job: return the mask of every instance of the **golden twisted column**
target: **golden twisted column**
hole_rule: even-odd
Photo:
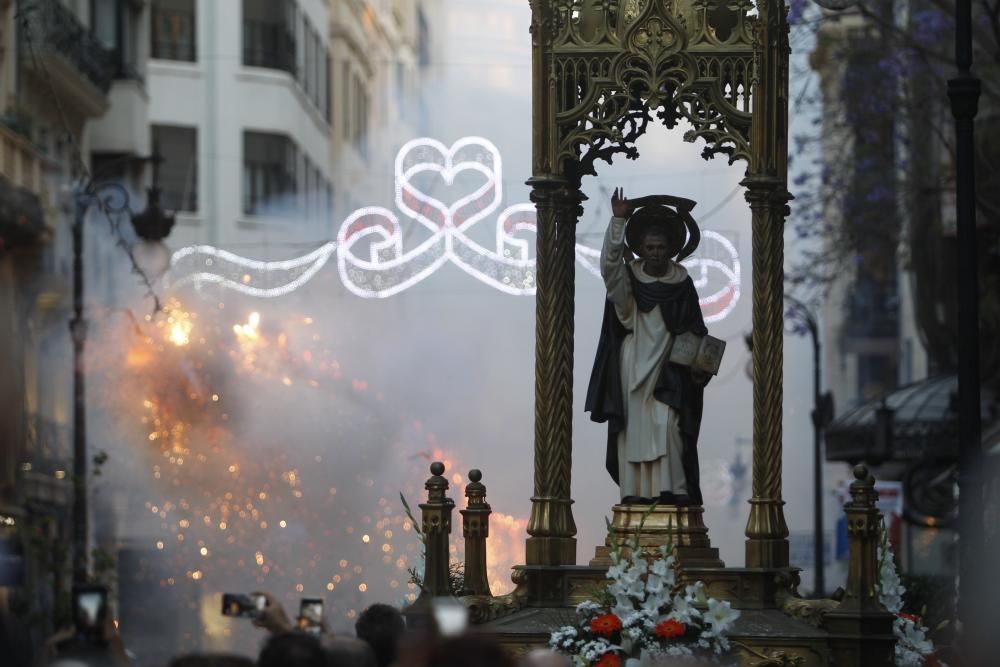
[[[746,566],[752,568],[781,568],[789,565],[788,530],[783,513],[782,486],[783,346],[784,289],[783,258],[784,212],[789,198],[783,179],[749,176],[743,182],[752,214],[753,348],[753,452],[751,509],[746,530]]]
[[[576,526],[572,515],[570,490],[572,458],[573,361],[575,290],[575,230],[582,194],[561,178],[535,178],[528,182],[533,188],[531,198],[537,209],[537,259],[535,393],[534,491],[531,512],[527,528],[526,561],[527,565],[555,565],[576,564]]]

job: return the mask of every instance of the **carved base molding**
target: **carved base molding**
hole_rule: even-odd
[[[544,566],[527,565],[514,567],[514,580],[523,580],[526,591],[526,605],[534,607],[574,607],[578,604],[594,597],[601,587],[605,585],[606,568],[583,566]]]
[[[789,592],[789,582],[797,578],[793,570],[780,570],[757,568],[740,568],[736,567],[718,568],[686,567],[681,569],[680,580],[689,583],[700,580],[705,583],[707,596],[730,601],[736,609],[781,609],[781,599]]]
[[[673,544],[680,567],[713,568],[724,568],[724,563],[719,557],[718,549],[711,546],[706,525],[703,519],[704,509],[700,506],[676,506],[664,505],[650,506],[617,504],[612,509],[611,530],[604,545],[596,547],[594,559],[590,561],[590,566],[606,568],[611,565],[611,553],[616,542],[624,553],[628,553],[637,533],[639,545],[646,554],[653,555],[664,544]]]

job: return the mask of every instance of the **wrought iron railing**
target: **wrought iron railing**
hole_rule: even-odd
[[[51,474],[58,470],[67,471],[70,464],[70,427],[43,416],[35,414],[29,416],[26,442],[25,459],[22,463],[29,465],[22,470],[45,474]]]
[[[32,0],[24,9],[26,25],[21,34],[21,40],[30,39],[33,47],[39,51],[52,50],[65,58],[104,94],[109,90],[117,70],[114,54],[102,45],[98,39],[84,26],[70,10],[57,0]]]

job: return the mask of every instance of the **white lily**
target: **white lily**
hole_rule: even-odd
[[[897,637],[899,637],[908,648],[923,655],[928,655],[933,652],[933,642],[926,638],[924,630],[908,619],[898,619],[895,629]]]
[[[659,559],[654,561],[650,567],[650,572],[658,576],[663,577],[667,575],[671,570],[670,564],[668,563],[667,559]]]
[[[626,596],[629,589],[629,584],[619,580],[608,585],[607,590],[613,597]]]
[[[689,602],[694,602],[702,605],[707,604],[708,601],[705,592],[705,587],[703,581],[698,581],[693,584],[685,587],[685,595]]]
[[[680,595],[675,595],[672,601],[672,610],[669,616],[674,619],[686,624],[690,623],[692,619],[700,617],[700,613],[696,608],[692,606],[689,600],[685,597]]]
[[[615,604],[610,611],[621,619],[623,619],[634,611],[635,608],[632,599],[626,595],[615,595]]]
[[[659,610],[666,602],[661,595],[655,595],[651,594],[640,605],[641,609],[649,615],[654,615],[658,614]]]
[[[641,602],[645,599],[646,591],[646,583],[641,579],[635,579],[628,588],[627,593],[628,595]]]
[[[626,571],[628,567],[628,563],[620,562],[613,565],[607,570],[606,576],[610,579],[615,581],[619,580]]]
[[[664,589],[664,581],[663,577],[654,573],[650,573],[647,577],[645,589],[648,594],[658,595],[662,593]]]
[[[708,610],[704,615],[704,619],[711,627],[715,634],[720,634],[725,633],[740,616],[740,612],[732,608],[729,601],[721,601],[713,598],[708,600]]]

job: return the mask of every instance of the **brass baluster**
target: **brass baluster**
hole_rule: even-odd
[[[881,517],[876,505],[878,495],[874,487],[875,481],[865,465],[857,465],[854,470],[856,481],[850,485],[851,500],[845,504],[850,551],[849,565],[845,593],[839,607],[824,616],[824,626],[831,634],[830,643],[835,664],[863,666],[893,664],[893,614],[886,611],[880,602],[878,589],[880,568],[878,557]]]
[[[427,502],[419,504],[422,514],[422,527],[425,537],[425,569],[423,585],[420,595],[414,606],[426,606],[433,597],[451,595],[449,571],[449,537],[451,530],[451,516],[454,505],[454,501],[445,495],[449,485],[443,474],[446,468],[442,462],[433,462],[430,467],[431,477],[425,482],[425,488],[428,492]]]
[[[486,501],[486,486],[481,483],[482,473],[477,469],[472,469],[468,475],[470,482],[466,487],[467,508],[460,511],[463,518],[463,535],[465,539],[465,562],[463,595],[491,596],[487,572],[487,564],[486,541],[489,535],[489,518],[492,512],[491,507]]]

